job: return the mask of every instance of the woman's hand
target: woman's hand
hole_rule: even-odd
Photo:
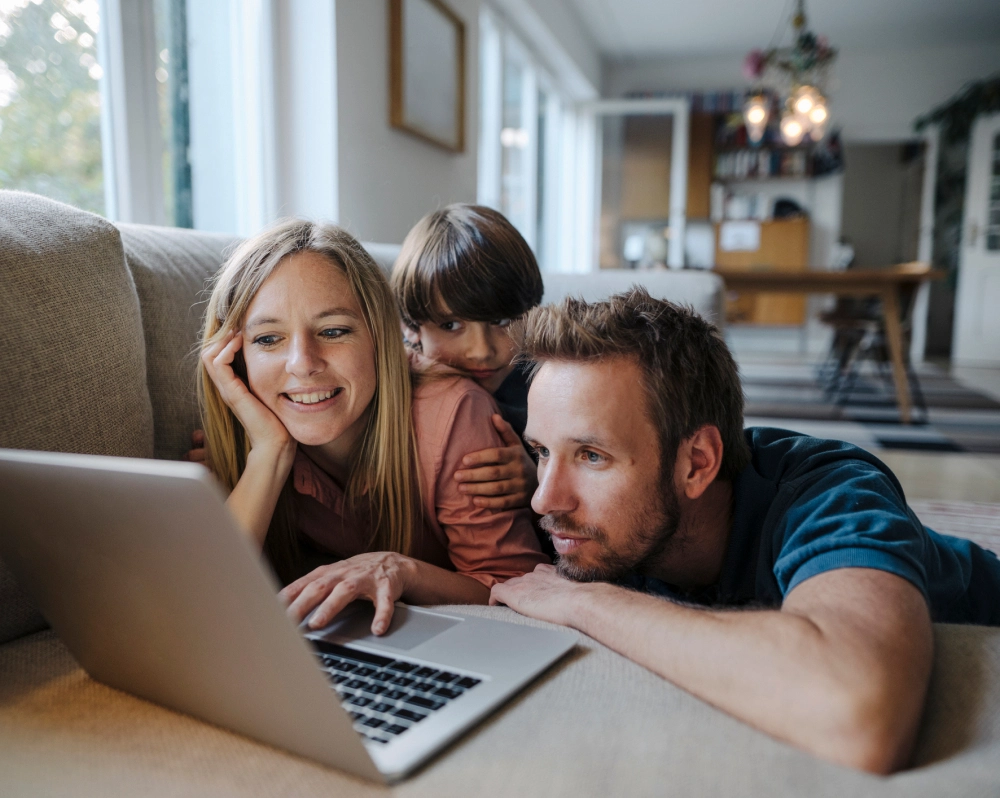
[[[232,369],[237,352],[242,348],[243,340],[241,331],[232,331],[220,340],[204,349],[201,356],[205,368],[227,406],[234,412],[249,437],[252,448],[269,450],[280,457],[294,455],[295,442],[279,419],[252,393],[247,385]]]
[[[537,485],[537,466],[525,450],[514,430],[499,414],[493,414],[492,420],[504,443],[504,447],[485,449],[466,455],[463,459],[463,469],[455,472],[454,479],[460,483],[459,490],[463,493],[473,496],[473,503],[478,507],[500,510],[516,509],[528,507]]]
[[[200,463],[211,470],[211,461],[206,448],[204,430],[198,429],[193,431],[191,437],[192,447],[187,453],[182,456],[182,459],[191,462]]]
[[[375,613],[371,629],[374,635],[384,634],[388,628],[393,614],[394,604],[406,591],[415,573],[414,562],[411,558],[391,552],[376,552],[360,554],[340,562],[320,567],[285,587],[278,595],[286,602],[288,614],[298,623],[315,609],[309,623],[310,628],[317,629],[328,625],[348,604],[358,599],[369,599],[375,606]]]

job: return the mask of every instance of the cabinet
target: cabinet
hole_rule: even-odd
[[[728,269],[752,271],[756,270],[794,272],[807,270],[809,263],[810,227],[809,218],[801,217],[792,219],[761,221],[760,247],[755,251],[723,251],[719,245],[720,223],[714,224],[716,265]],[[726,321],[733,323],[779,324],[800,325],[805,321],[806,298],[800,294],[790,294],[741,292],[735,295],[731,293],[726,297]]]

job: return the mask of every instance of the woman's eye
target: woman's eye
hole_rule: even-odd
[[[320,336],[329,339],[337,339],[347,334],[351,331],[346,328],[329,328],[321,331]]]
[[[265,347],[270,346],[276,343],[278,339],[278,335],[262,335],[253,339],[253,343],[256,345]]]
[[[449,321],[441,323],[439,326],[443,330],[449,332],[457,331],[462,328],[462,323],[458,321]]]
[[[490,322],[494,326],[505,328],[511,325],[512,319],[501,319]]]

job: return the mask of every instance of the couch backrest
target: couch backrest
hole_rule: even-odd
[[[126,266],[118,230],[103,218],[38,196],[0,190],[0,318],[4,321],[5,343],[0,349],[0,447],[142,457],[153,455],[152,409],[146,383],[146,366],[138,297],[130,272]],[[0,562],[0,643],[40,627],[43,623]]]
[[[195,388],[198,345],[207,297],[207,283],[223,262],[228,249],[239,240],[231,236],[183,229],[129,224],[119,224],[126,261],[134,279],[141,309],[147,364],[147,385],[152,405],[154,437],[153,456],[159,459],[178,459],[190,449],[192,431],[200,424]]]
[[[580,274],[544,274],[544,303],[559,302],[567,296],[579,297],[589,302],[601,300],[613,294],[627,290],[634,285],[641,285],[655,298],[666,299],[678,304],[689,305],[703,317],[716,324],[724,322],[724,285],[720,277],[710,272],[695,270],[650,270],[608,269]]]

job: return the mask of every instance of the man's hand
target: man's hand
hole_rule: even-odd
[[[309,628],[316,629],[326,626],[351,602],[363,598],[372,601],[375,606],[375,613],[371,629],[373,634],[382,635],[389,628],[394,608],[394,602],[404,594],[413,571],[411,558],[390,552],[363,553],[340,562],[318,568],[284,588],[278,596],[287,603],[287,612],[298,624],[315,608],[309,623]]]
[[[499,414],[493,414],[492,421],[504,443],[503,447],[480,450],[463,457],[463,469],[455,472],[454,478],[459,484],[460,492],[473,496],[474,506],[497,510],[517,509],[528,507],[537,485],[537,467],[525,450],[514,430]]]
[[[521,614],[541,620],[561,625],[574,626],[573,612],[579,607],[578,597],[581,593],[599,586],[592,583],[575,582],[559,575],[555,567],[547,564],[538,564],[534,571],[492,586],[490,605],[503,604]]]

